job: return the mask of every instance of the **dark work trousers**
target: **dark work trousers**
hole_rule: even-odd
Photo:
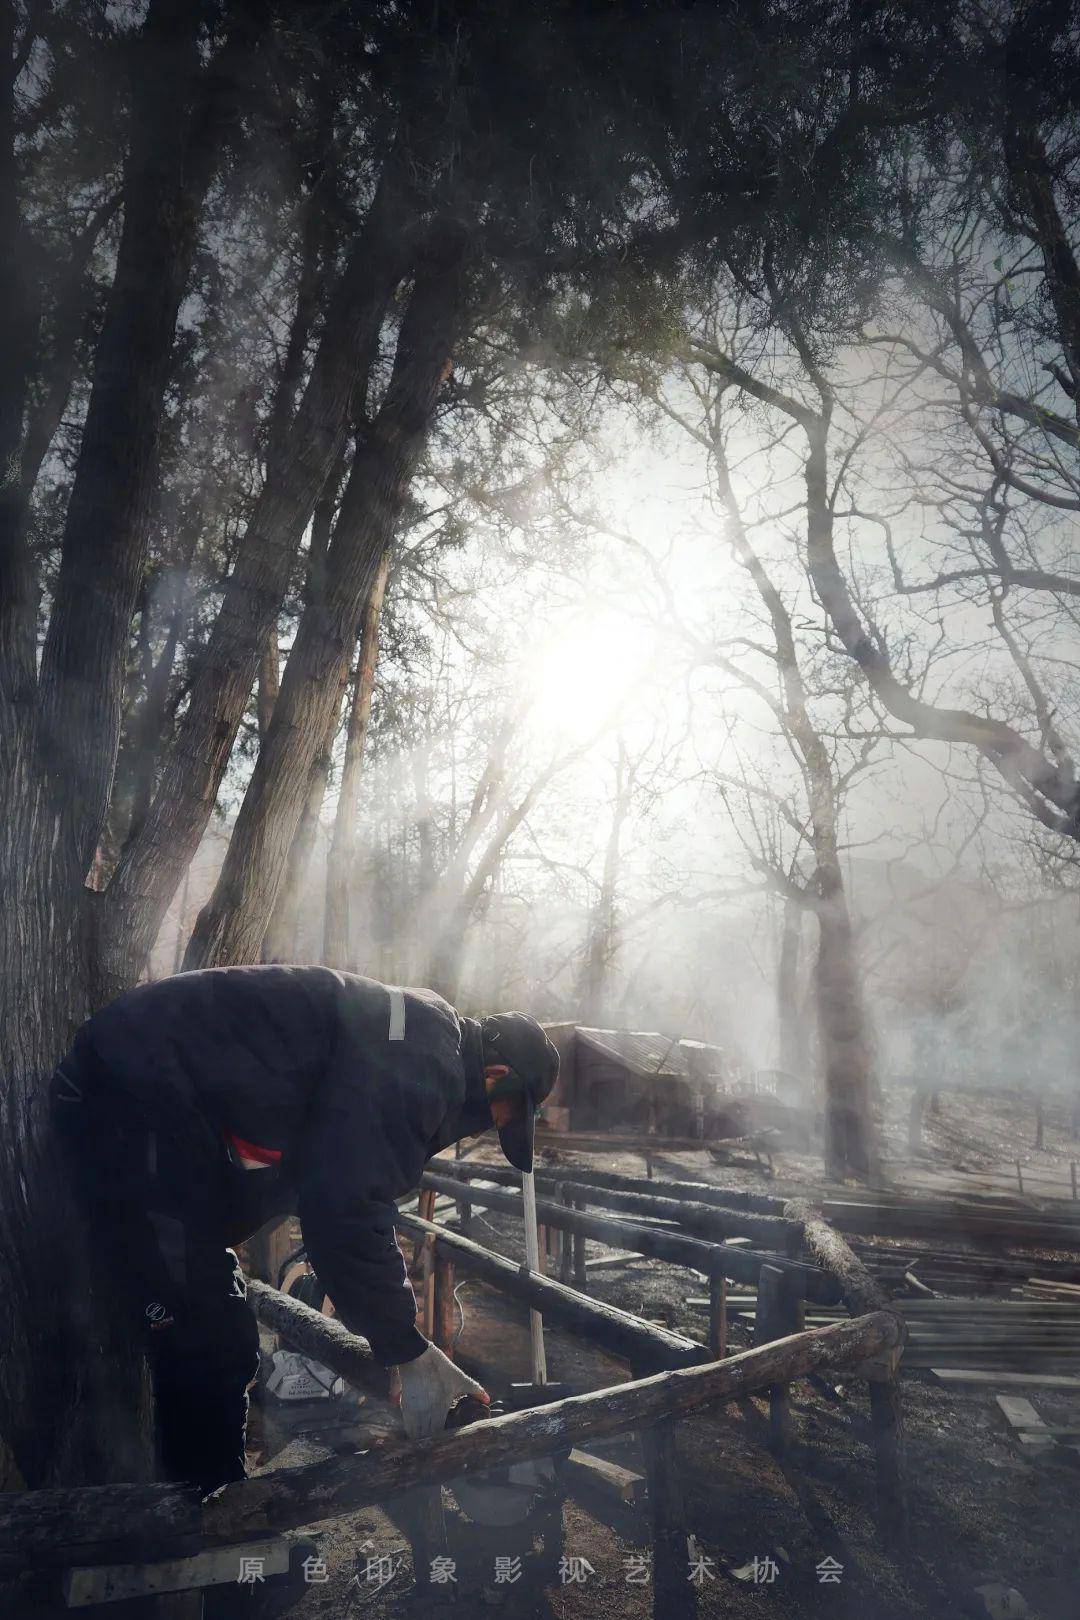
[[[235,1254],[227,1248],[224,1167],[216,1161],[207,1123],[157,1117],[74,1054],[57,1069],[50,1086],[51,1114],[76,1192],[90,1222],[90,1241],[116,1286],[118,1307],[130,1313],[133,1332],[142,1334],[153,1374],[161,1470],[164,1478],[195,1482],[207,1490],[245,1476],[245,1435],[248,1407],[247,1388],[259,1369],[258,1331]]]

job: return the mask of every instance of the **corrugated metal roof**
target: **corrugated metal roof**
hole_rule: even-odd
[[[654,1031],[596,1029],[577,1026],[576,1035],[586,1046],[611,1058],[643,1077],[688,1080],[708,1075],[723,1076],[724,1058],[721,1049],[697,1041],[673,1039]]]

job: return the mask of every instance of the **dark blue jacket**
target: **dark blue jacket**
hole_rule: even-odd
[[[479,1025],[431,991],[387,987],[372,980],[323,968],[267,965],[184,973],[128,991],[92,1018],[79,1033],[74,1048],[103,1081],[130,1094],[157,1119],[177,1154],[212,1155],[227,1188],[225,1243],[248,1237],[273,1215],[298,1212],[309,1257],[347,1328],[368,1338],[377,1359],[388,1364],[414,1359],[428,1343],[415,1327],[415,1301],[394,1236],[394,1200],[415,1187],[431,1154],[492,1124],[485,1093]]]

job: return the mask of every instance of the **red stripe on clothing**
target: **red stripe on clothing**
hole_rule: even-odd
[[[241,1157],[266,1165],[276,1164],[282,1157],[282,1151],[259,1146],[248,1142],[240,1138],[235,1133],[225,1132],[227,1137]]]

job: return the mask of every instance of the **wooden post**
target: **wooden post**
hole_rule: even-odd
[[[1074,1202],[1078,1198],[1077,1175],[1077,1165],[1076,1161],[1071,1161],[1070,1168],[1072,1195]]]
[[[421,1486],[403,1495],[399,1502],[398,1515],[412,1547],[415,1589],[418,1596],[437,1602],[452,1603],[457,1595],[455,1582],[435,1583],[431,1582],[431,1563],[437,1557],[447,1557],[447,1544],[442,1486]]]
[[[1042,1150],[1044,1145],[1044,1109],[1042,1097],[1040,1093],[1036,1097],[1036,1134],[1035,1145],[1037,1150]]]
[[[718,1359],[727,1355],[727,1278],[720,1276],[714,1276],[709,1279],[709,1347]]]
[[[676,1452],[674,1420],[667,1419],[642,1433],[641,1438],[653,1539],[653,1620],[686,1620],[697,1613],[697,1587],[687,1578],[689,1574],[685,1506]]]
[[[786,1295],[783,1272],[775,1267],[766,1265],[761,1268],[758,1285],[755,1325],[755,1344],[760,1345],[787,1336],[790,1331],[790,1309]],[[772,1385],[769,1390],[770,1406],[770,1439],[772,1447],[778,1453],[786,1452],[791,1442],[790,1386],[785,1383]]]
[[[426,1233],[422,1241],[422,1314],[423,1332],[427,1338],[432,1339],[435,1331],[435,1273],[437,1236],[432,1233]]]
[[[902,1547],[906,1543],[908,1527],[905,1482],[905,1446],[898,1376],[894,1374],[869,1383],[872,1429],[877,1467],[879,1524],[884,1540]]]
[[[459,1229],[463,1235],[469,1235],[472,1229],[472,1203],[466,1198],[458,1199],[457,1208],[459,1220]]]
[[[419,1194],[417,1213],[421,1219],[432,1221],[434,1217],[434,1207],[437,1195],[434,1189],[422,1188]]]
[[[572,1281],[573,1253],[573,1245],[571,1235],[563,1228],[560,1232],[561,1247],[558,1280],[565,1285],[570,1285]],[[555,1189],[555,1196],[558,1201],[569,1207],[571,1201],[565,1194],[560,1183]]]
[[[1020,1196],[1024,1197],[1024,1187],[1022,1173],[1021,1161],[1017,1158],[1016,1163],[1016,1169]]]
[[[573,1236],[573,1259],[572,1266],[574,1287],[582,1292],[587,1292],[588,1284],[585,1247],[585,1235],[580,1232],[575,1232]],[[580,1209],[584,1206],[580,1201],[573,1199],[568,1199],[569,1206],[575,1209]]]
[[[436,1248],[434,1267],[434,1325],[433,1342],[448,1356],[452,1356],[456,1326],[455,1291],[455,1268],[453,1258]]]
[[[432,1559],[447,1556],[447,1548],[442,1485],[419,1487],[402,1498],[401,1517],[412,1547],[415,1588],[418,1596],[444,1602],[451,1602],[455,1595],[454,1583],[434,1584],[430,1578]],[[422,1239],[422,1329],[426,1337],[438,1343],[438,1336],[445,1325],[438,1320],[437,1303],[440,1264],[437,1233],[427,1232]],[[453,1336],[453,1285],[449,1290],[450,1306],[450,1344]],[[427,1195],[433,1207],[436,1194],[420,1193],[421,1206]],[[449,1353],[449,1343],[439,1346]],[[445,1285],[442,1290],[445,1299]]]
[[[864,1318],[865,1313],[889,1313],[896,1322],[897,1334],[886,1357],[871,1358],[863,1372],[869,1380],[877,1481],[879,1527],[884,1538],[902,1547],[908,1535],[906,1446],[899,1379],[898,1363],[905,1332],[898,1311],[840,1234],[803,1200],[793,1200],[784,1205],[785,1216],[802,1223],[806,1252],[840,1281],[844,1303],[850,1312]]]

